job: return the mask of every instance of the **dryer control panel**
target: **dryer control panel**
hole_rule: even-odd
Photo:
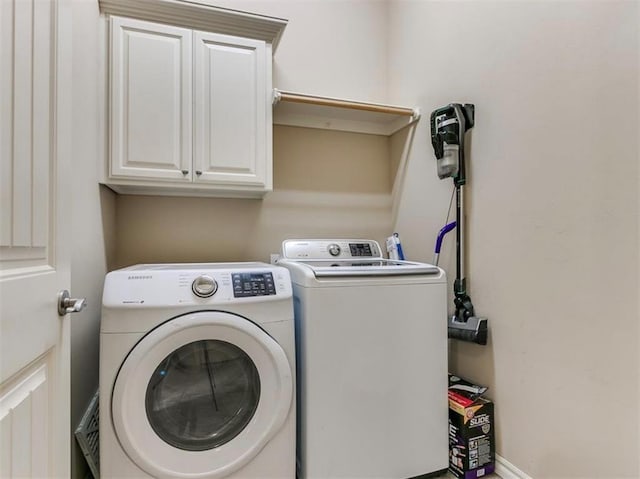
[[[140,265],[111,272],[106,277],[103,304],[112,307],[152,307],[176,305],[204,305],[211,306],[233,302],[269,301],[289,298],[293,294],[289,273],[285,268],[261,263],[219,263],[217,264],[190,264]]]
[[[324,240],[326,239],[295,239],[284,241],[282,247],[282,258],[289,259],[307,260],[344,259],[364,259],[369,258],[373,259],[382,258],[381,249],[378,243],[374,240],[354,239]]]
[[[244,272],[240,273],[232,273],[233,291],[234,297],[246,297],[261,296],[276,295],[276,290],[273,275],[271,272]]]

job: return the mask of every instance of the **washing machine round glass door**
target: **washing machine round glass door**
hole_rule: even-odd
[[[127,455],[143,470],[154,477],[222,478],[241,468],[253,458],[283,425],[292,406],[293,386],[292,370],[282,347],[262,329],[247,319],[230,313],[207,311],[188,314],[167,321],[146,335],[130,352],[117,375],[112,398],[112,415],[116,434]]]

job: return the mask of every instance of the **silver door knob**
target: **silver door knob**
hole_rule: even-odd
[[[87,304],[86,298],[70,298],[70,294],[66,289],[58,293],[58,313],[61,317],[69,313],[73,313],[81,311]]]

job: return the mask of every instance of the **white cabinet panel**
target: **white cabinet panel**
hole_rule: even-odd
[[[206,182],[265,185],[267,181],[266,114],[267,105],[265,100],[266,84],[266,51],[265,42],[203,32],[194,32],[195,74],[195,182]]]
[[[191,131],[192,109],[192,36],[190,30],[131,19],[113,17],[111,21],[111,161],[111,176],[138,177],[189,182],[191,177],[192,140]]]

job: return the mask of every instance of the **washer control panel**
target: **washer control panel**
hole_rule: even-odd
[[[306,259],[321,260],[325,259],[382,258],[379,244],[373,240],[351,239],[329,240],[315,239],[301,240],[287,240],[283,242],[282,249],[282,257],[288,259]]]

